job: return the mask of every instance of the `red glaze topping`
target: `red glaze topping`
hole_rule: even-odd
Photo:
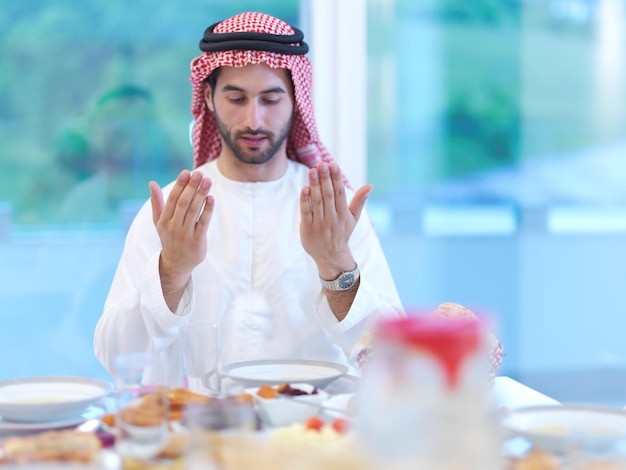
[[[385,341],[398,342],[416,350],[425,351],[433,355],[441,364],[444,369],[446,384],[450,389],[457,388],[459,377],[459,373],[465,359],[481,348],[481,340],[483,333],[483,325],[474,318],[460,318],[450,319],[416,314],[414,315],[409,314],[406,318],[385,320],[379,325],[380,337]]]

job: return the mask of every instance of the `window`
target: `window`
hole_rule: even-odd
[[[189,83],[189,62],[200,53],[197,45],[207,25],[246,10],[262,10],[298,25],[299,5],[297,0],[256,1],[184,0],[165,2],[105,0],[57,1],[31,0],[4,4],[0,18],[0,176],[0,316],[0,345],[4,359],[0,365],[0,379],[37,375],[78,375],[110,377],[93,356],[93,334],[123,245],[126,229],[139,206],[148,198],[148,180],[166,184],[193,161],[189,137],[191,87]]]

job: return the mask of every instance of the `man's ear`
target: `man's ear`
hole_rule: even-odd
[[[207,83],[204,88],[204,98],[206,103],[208,107],[211,112],[214,112],[214,109],[212,97],[212,88]]]

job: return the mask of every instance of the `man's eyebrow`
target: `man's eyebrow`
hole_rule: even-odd
[[[222,89],[223,92],[233,91],[245,93],[247,91],[242,88],[238,87],[234,85],[224,85]],[[278,86],[276,87],[275,87],[264,90],[261,91],[260,94],[277,93],[286,93],[285,89],[279,86]]]

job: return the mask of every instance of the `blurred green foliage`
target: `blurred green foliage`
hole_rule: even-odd
[[[174,0],[166,2],[147,0],[30,0],[4,2],[0,11],[0,201],[10,201],[15,223],[120,224],[120,205],[129,200],[145,200],[148,196],[147,184],[150,179],[166,184],[183,168],[193,164],[189,136],[191,88],[189,82],[189,62],[199,54],[198,43],[206,27],[215,22],[246,10],[267,12],[294,24],[298,22],[298,0],[251,0],[234,2],[227,0]]]
[[[369,0],[368,144],[370,181],[376,186],[375,197],[386,198],[398,194],[417,195],[425,187],[491,170],[516,167],[524,162],[559,157],[626,137],[625,94],[619,91],[625,87],[624,43],[614,40],[626,27],[626,18],[601,12],[600,7],[622,2],[582,0],[540,0],[529,2],[518,0],[397,0],[393,2]],[[601,26],[599,17],[602,13],[612,21]],[[613,27],[612,36],[605,31]]]

